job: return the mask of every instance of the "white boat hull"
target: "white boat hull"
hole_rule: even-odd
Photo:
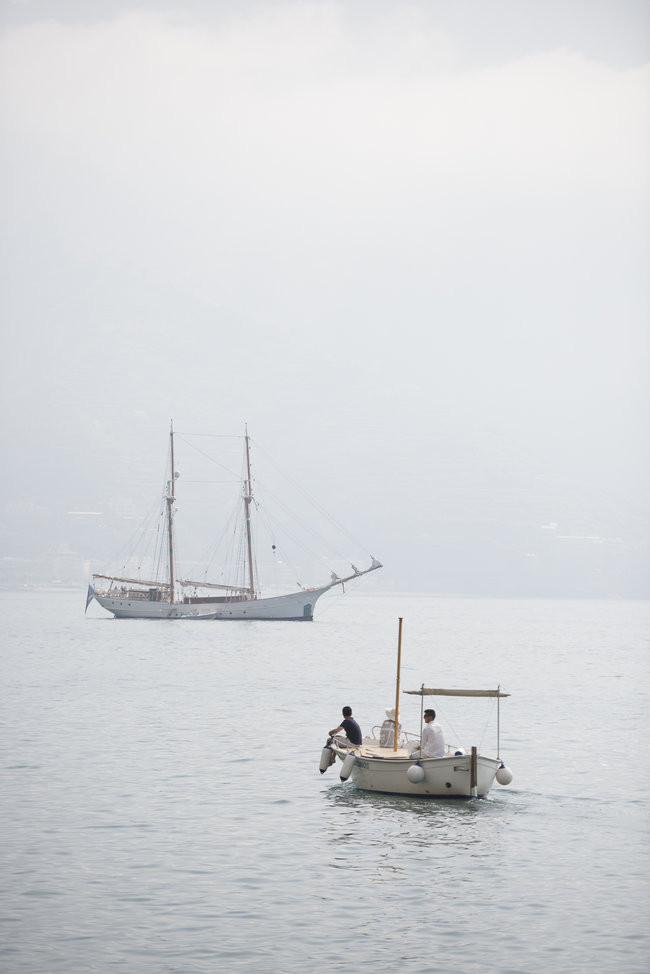
[[[471,783],[471,754],[453,755],[442,758],[426,758],[416,761],[409,758],[377,758],[364,754],[363,746],[355,752],[356,756],[349,778],[360,790],[403,795],[423,796],[435,798],[458,797],[465,798],[484,797],[489,793],[501,764],[500,759],[477,755],[477,786],[474,794]],[[422,768],[424,775],[422,781],[413,783],[407,776],[408,769],[417,764]],[[335,748],[338,757],[343,761],[349,754],[348,750]]]
[[[333,586],[327,586],[276,597],[240,600],[211,600],[175,603],[134,598],[124,595],[115,596],[95,594],[95,598],[101,606],[118,618],[147,619],[196,619],[229,621],[246,620],[312,621],[315,603],[320,596]]]
[[[471,780],[471,755],[467,754],[457,757],[423,759],[419,762],[424,772],[424,779],[418,783],[412,783],[407,776],[407,769],[415,763],[409,760],[397,761],[357,758],[351,773],[351,779],[357,787],[363,790],[398,794],[437,797],[472,797]],[[476,797],[485,797],[490,791],[501,763],[499,760],[478,756]]]

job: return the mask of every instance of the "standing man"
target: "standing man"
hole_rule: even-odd
[[[333,736],[339,732],[344,731],[348,740],[355,745],[361,745],[362,741],[362,733],[359,725],[352,716],[352,709],[348,706],[344,706],[342,710],[343,719],[340,725],[336,728],[329,731],[329,738],[328,743],[330,743]]]
[[[440,725],[435,722],[436,715],[435,710],[431,709],[424,710],[424,717],[425,725],[422,732],[421,743],[421,748],[413,751],[413,755],[418,755],[421,757],[445,757],[445,747],[444,734]]]

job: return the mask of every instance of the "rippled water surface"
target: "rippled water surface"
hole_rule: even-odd
[[[640,972],[648,970],[648,684],[649,605],[631,602],[499,601],[367,596],[324,597],[314,624],[116,621],[93,606],[83,618],[83,593],[2,594],[2,871],[0,878],[0,969],[12,972],[300,972]],[[365,731],[394,703],[397,616],[404,616],[402,685],[502,686],[512,694],[501,712],[501,755],[514,772],[513,785],[494,788],[487,801],[434,801],[365,794],[339,782],[336,768],[321,777],[317,765],[327,729],[337,724],[342,704],[350,704]],[[496,749],[493,701],[449,701],[442,714],[449,736],[490,753]],[[417,698],[402,698],[402,721],[407,729],[419,729]]]

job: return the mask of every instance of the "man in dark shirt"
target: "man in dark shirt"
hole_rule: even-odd
[[[360,745],[362,742],[362,733],[359,725],[352,716],[352,710],[348,705],[342,708],[343,719],[340,725],[329,732],[330,737],[330,741],[333,736],[341,731],[345,731],[347,739],[354,745]]]

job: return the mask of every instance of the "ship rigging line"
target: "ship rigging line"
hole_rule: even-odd
[[[304,496],[308,502],[345,536],[367,554],[371,556],[367,548],[357,539],[303,488],[299,483],[289,476],[273,458],[256,441],[249,437],[255,448],[279,472],[281,476]],[[349,558],[336,548],[329,539],[326,539],[315,530],[312,525],[303,521],[271,491],[266,488],[254,475],[251,480],[262,487],[262,493],[271,498],[286,515],[321,544],[323,544],[341,560],[348,562]],[[175,437],[232,477],[234,482],[245,483],[244,473],[239,475],[192,442],[186,437],[204,437],[238,439],[245,439],[239,434],[219,434],[183,433],[175,431]],[[283,530],[298,546],[315,558],[320,558],[308,545],[296,538],[291,531],[284,525]],[[265,511],[268,531],[270,526],[268,512]],[[259,515],[262,511],[256,500],[255,505]],[[257,573],[257,565],[254,565],[254,572]],[[282,527],[280,520],[277,524]],[[276,533],[271,529],[270,534]],[[198,480],[191,483],[200,483]]]
[[[357,545],[368,555],[372,556],[368,549],[355,537],[307,492],[303,487],[287,474],[273,458],[259,445],[257,441],[250,438],[256,450],[263,454],[282,476],[306,497],[309,502],[334,525],[348,537],[353,543]]]
[[[181,439],[184,443],[220,468],[226,472],[238,481],[242,480],[234,471],[222,464],[209,454],[202,450],[197,446],[189,441],[186,437],[176,432],[175,431],[175,436]],[[204,435],[212,435],[210,434],[188,434],[193,436]]]
[[[293,562],[283,547],[278,544],[275,534],[275,530],[272,522],[264,510],[258,508],[258,514],[270,537],[275,550],[279,552],[284,559],[294,575],[298,579],[298,572]],[[302,549],[317,561],[320,561],[321,557],[302,542],[289,530],[278,522],[281,528],[284,532],[298,547]],[[327,569],[332,573],[332,568]]]
[[[121,566],[137,552],[142,543],[143,536],[150,529],[150,525],[158,514],[158,504],[153,505],[145,516],[139,519],[140,522],[126,539],[114,558],[114,563]],[[120,573],[125,574],[122,570]]]
[[[281,510],[291,519],[304,530],[312,535],[316,540],[325,545],[339,558],[347,562],[350,560],[333,546],[331,541],[323,537],[314,529],[312,525],[302,520],[278,497],[271,491],[267,488],[263,486],[263,493],[274,500]],[[296,538],[291,531],[278,520],[278,523],[289,537],[300,547],[308,553],[318,557],[305,543]],[[257,505],[258,512],[262,509]],[[261,483],[257,479],[255,483]]]
[[[181,436],[185,437],[189,436],[198,437],[222,438],[239,439],[244,439],[245,437],[241,434],[226,434],[208,433],[186,432],[182,432],[175,430],[174,433],[177,436]]]
[[[257,451],[267,458],[280,474],[306,497],[308,501],[345,535],[368,554],[367,549],[357,540],[302,488],[296,481],[292,480],[272,458],[269,454],[258,445],[256,441],[252,441]],[[254,482],[262,487],[262,492],[274,500],[277,505],[297,524],[304,530],[308,531],[318,542],[325,545],[339,558],[347,562],[349,559],[332,545],[331,541],[324,538],[309,524],[303,521],[276,496],[261,483],[257,477],[253,477]],[[188,440],[185,436],[208,436],[243,439],[233,434],[181,434],[175,431],[175,436],[181,439],[184,443],[233,477],[235,482],[242,483],[243,474],[238,475],[229,468],[222,464],[209,454]],[[315,556],[314,552],[305,545],[297,542],[305,551]]]

